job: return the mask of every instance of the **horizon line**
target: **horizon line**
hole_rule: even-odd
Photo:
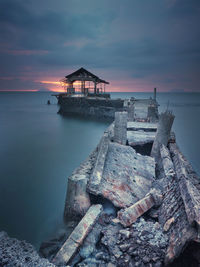
[[[8,90],[4,89],[0,89],[0,92],[35,92],[52,93],[66,93],[64,92],[55,91],[47,90],[31,89],[24,90],[26,89],[14,89]],[[105,93],[155,93],[152,91],[108,91]],[[157,93],[200,93],[199,91],[161,91],[157,90]]]

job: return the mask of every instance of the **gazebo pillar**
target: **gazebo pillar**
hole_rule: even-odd
[[[71,95],[73,92],[73,82],[69,82],[67,88],[67,93]]]
[[[96,81],[94,81],[94,94],[98,93],[96,91]]]
[[[81,82],[81,93],[84,94],[85,94],[85,81],[83,79]]]

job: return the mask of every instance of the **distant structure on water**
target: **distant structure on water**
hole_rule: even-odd
[[[93,97],[91,96],[98,97],[102,97],[109,98],[111,94],[106,94],[105,91],[105,85],[110,83],[100,78],[82,67],[76,71],[68,75],[63,79],[61,81],[65,89],[68,96],[86,96]]]
[[[156,100],[156,88],[154,88],[154,98],[144,99],[136,99],[133,97],[130,99],[123,99],[119,98],[115,99],[111,99],[110,94],[105,92],[105,87],[108,82],[100,78],[82,67],[76,71],[66,76],[61,82],[65,89],[65,93],[53,94],[58,99],[58,103],[60,106],[59,113],[63,115],[76,115],[88,117],[93,117],[101,119],[108,119],[113,120],[115,117],[115,112],[120,112],[124,111],[128,112],[129,120],[136,120],[149,121],[153,122],[158,120],[158,104]]]

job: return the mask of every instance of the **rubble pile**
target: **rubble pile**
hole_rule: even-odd
[[[13,266],[34,266],[47,267],[51,267],[55,266],[55,265],[51,263],[46,259],[40,257],[32,245],[24,241],[20,241],[14,238],[10,238],[5,232],[0,232],[0,266],[10,267]]]
[[[149,220],[145,220],[144,218],[140,218],[133,224],[128,228],[120,229],[117,224],[112,224],[103,231],[104,235],[101,241],[108,249],[110,254],[111,262],[116,266],[155,266],[155,267],[162,266],[164,260],[167,244],[168,246],[168,237],[163,233],[159,223]]]

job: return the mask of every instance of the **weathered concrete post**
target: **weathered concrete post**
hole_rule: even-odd
[[[174,119],[175,116],[169,111],[165,111],[165,112],[160,114],[157,130],[154,142],[152,148],[151,152],[151,156],[155,158],[156,162],[158,162],[158,159],[160,155],[160,145],[163,144],[166,146],[167,146],[170,134],[170,133]]]
[[[64,212],[64,219],[66,222],[70,219],[76,219],[81,217],[85,215],[91,204],[89,195],[86,190],[87,184],[91,171],[93,167],[93,162],[96,157],[96,151],[94,151],[94,152],[90,154],[89,158],[84,162],[76,169],[74,171],[70,177],[68,178],[68,182],[66,198]]]
[[[148,107],[148,112],[147,116],[149,121],[152,122],[156,122],[158,118],[157,111],[157,107],[156,105],[152,103],[152,105],[151,103]]]
[[[123,145],[126,145],[127,137],[127,119],[128,115],[127,112],[115,112],[115,116],[114,133],[114,142],[116,142]]]
[[[128,116],[128,121],[134,121],[134,112],[135,108],[134,107],[134,103],[132,102],[130,102],[128,108],[127,106]]]
[[[66,197],[64,213],[64,219],[67,221],[68,218],[74,218],[81,217],[84,215],[91,205],[89,196],[87,192],[86,193],[87,180],[85,176],[86,175],[72,175],[72,176],[68,178],[68,185]]]

